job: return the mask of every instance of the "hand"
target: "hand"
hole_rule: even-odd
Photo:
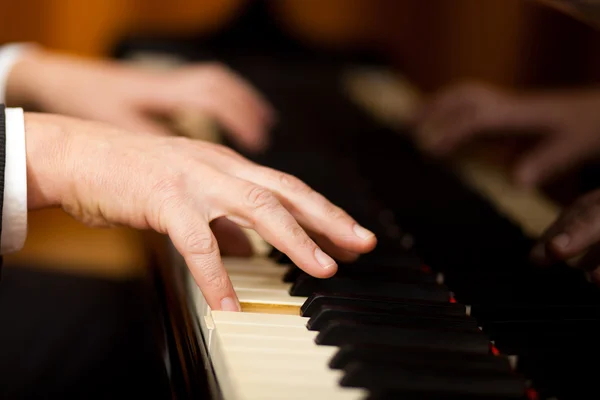
[[[209,224],[225,219],[243,227],[254,229],[263,238],[288,256],[299,268],[316,277],[331,277],[337,270],[336,262],[326,253],[343,260],[353,260],[358,254],[372,250],[377,242],[374,235],[358,225],[350,216],[294,177],[253,163],[224,146],[182,138],[150,136],[141,141],[138,135],[100,123],[42,114],[26,114],[26,129],[28,172],[28,197],[30,209],[60,205],[77,219],[92,226],[125,225],[139,229],[152,229],[169,235],[175,246],[185,259],[197,283],[213,309],[237,310],[240,306],[220,258],[219,247]],[[323,250],[306,234],[315,237]]]
[[[416,141],[425,150],[437,156],[444,156],[455,150],[462,144],[478,136],[497,134],[529,135],[533,132],[540,137],[536,145],[520,157],[514,169],[515,179],[518,184],[529,187],[538,185],[596,155],[600,150],[600,91],[561,93],[557,92],[528,95],[514,95],[489,86],[472,83],[455,86],[443,91],[432,99],[421,112],[417,120]]]
[[[532,249],[532,257],[534,261],[542,265],[547,265],[555,262],[576,259],[575,266],[585,270],[596,283],[600,283],[600,234],[600,189],[586,194],[565,210],[557,220],[545,233]]]
[[[130,131],[169,135],[170,131],[158,122],[158,118],[174,118],[177,113],[197,113],[214,119],[223,126],[233,142],[248,151],[255,152],[263,150],[268,142],[268,133],[274,118],[274,110],[250,84],[222,65],[214,64],[197,64],[170,71],[152,71],[115,62],[86,60],[54,54],[38,49],[27,52],[15,65],[9,75],[7,86],[7,104],[31,105],[42,111],[106,122]]]

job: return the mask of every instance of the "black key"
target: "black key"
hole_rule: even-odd
[[[362,324],[351,321],[334,320],[329,322],[319,333],[315,339],[316,344],[341,347],[345,345],[362,344],[375,344],[445,350],[454,351],[460,351],[483,354],[488,354],[490,350],[489,338],[481,332],[464,331],[444,329],[429,329],[400,326],[391,326],[376,324]]]
[[[363,400],[448,400],[531,400],[524,394],[518,397],[510,396],[506,396],[498,394],[478,395],[474,395],[462,393],[433,392],[433,391],[426,393],[387,388],[388,389],[375,389],[369,392],[369,395]]]
[[[600,320],[600,305],[563,305],[541,304],[472,304],[471,314],[479,320],[497,321],[506,320],[526,320],[534,318],[538,319],[553,319],[557,320],[595,318]]]
[[[401,268],[420,270],[424,270],[429,273],[429,268],[424,265],[420,257],[413,253],[396,247],[393,253],[382,254],[378,252],[373,252],[362,255],[355,261],[351,263],[352,265],[366,267],[376,265],[380,267]],[[278,263],[284,265],[294,265],[290,258],[279,250],[275,250],[268,256]]]
[[[479,354],[450,351],[436,350],[408,347],[367,344],[356,344],[341,347],[329,362],[329,367],[333,369],[343,369],[352,362],[373,363],[381,365],[401,365],[408,366],[412,365],[439,366],[450,368],[464,368],[508,373],[513,370],[507,357],[488,354]]]
[[[466,316],[466,308],[463,304],[456,303],[409,299],[404,299],[375,296],[365,296],[350,294],[335,294],[313,293],[304,303],[301,308],[301,315],[305,317],[310,317],[322,307],[334,305],[352,307],[365,307],[390,312],[395,312],[399,310],[430,315]]]
[[[369,363],[352,363],[344,369],[345,374],[340,381],[340,385],[344,387],[354,387],[370,389],[391,388],[401,390],[420,392],[434,392],[463,394],[483,396],[490,395],[500,395],[519,398],[526,393],[525,381],[515,374],[493,372],[473,369],[468,371],[454,369],[442,370],[433,366],[390,367]]]
[[[398,267],[368,265],[338,264],[338,269],[335,275],[336,278],[341,278],[356,279],[374,281],[391,281],[407,283],[417,283],[434,284],[443,282],[443,276],[440,274],[429,273],[422,270]],[[284,281],[289,283],[294,282],[302,275],[308,275],[296,266],[291,266],[284,276]]]
[[[346,293],[368,295],[377,295],[389,297],[416,299],[421,299],[433,301],[448,301],[450,297],[450,293],[443,285],[431,284],[402,283],[392,282],[359,281],[343,278],[338,278],[334,277],[325,279],[316,278],[306,275],[299,277],[290,288],[290,295],[297,296],[307,297],[316,292],[335,293]]]
[[[389,313],[374,309],[355,307],[333,306],[324,306],[317,313],[310,317],[307,323],[307,329],[314,331],[321,330],[329,321],[338,320],[350,320],[360,323],[370,323],[390,325],[399,325],[418,328],[433,328],[452,329],[479,332],[477,324],[475,320],[465,316],[461,317],[443,316],[433,316],[404,312],[400,310],[394,313]]]

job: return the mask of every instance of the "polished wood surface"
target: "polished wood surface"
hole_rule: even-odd
[[[150,261],[144,236],[141,232],[124,228],[98,229],[86,227],[59,209],[50,209],[30,213],[27,239],[24,248],[19,252],[4,256],[4,266],[13,266],[24,265],[78,274],[116,279],[124,279],[143,274]]]

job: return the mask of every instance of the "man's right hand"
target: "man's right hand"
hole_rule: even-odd
[[[464,83],[439,92],[423,109],[417,119],[416,142],[426,151],[437,156],[444,156],[452,152],[462,144],[478,136],[489,134],[505,134],[509,133],[517,135],[530,134],[534,131],[541,136],[536,145],[520,157],[514,169],[514,178],[518,184],[528,187],[536,186],[567,170],[577,166],[600,152],[600,91],[556,92],[517,95],[502,91],[497,88],[476,83]]]
[[[135,134],[105,124],[46,114],[26,114],[25,121],[29,209],[59,206],[84,223],[94,226],[124,225],[139,229],[151,229],[167,234],[183,257],[212,309],[239,310],[239,303],[220,257],[219,246],[210,226],[210,222],[228,220],[240,226],[254,229],[268,242],[289,256],[298,267],[316,277],[330,277],[336,272],[336,263],[328,254],[341,260],[352,260],[359,254],[372,250],[377,243],[374,235],[357,224],[349,215],[295,177],[255,164],[223,146],[188,139]]]

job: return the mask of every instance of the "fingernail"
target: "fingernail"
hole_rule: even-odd
[[[336,264],[334,260],[326,254],[319,248],[318,247],[315,251],[315,258],[324,269],[330,269],[330,268],[335,266]]]
[[[357,224],[355,224],[353,228],[355,235],[364,240],[367,240],[373,237],[374,235],[372,232],[361,226]]]
[[[552,240],[553,245],[559,248],[563,248],[563,249],[567,247],[570,241],[569,235],[565,234],[561,234],[557,236]]]
[[[229,311],[236,312],[240,311],[240,307],[237,301],[230,297],[227,297],[221,300],[221,310],[224,311]]]

